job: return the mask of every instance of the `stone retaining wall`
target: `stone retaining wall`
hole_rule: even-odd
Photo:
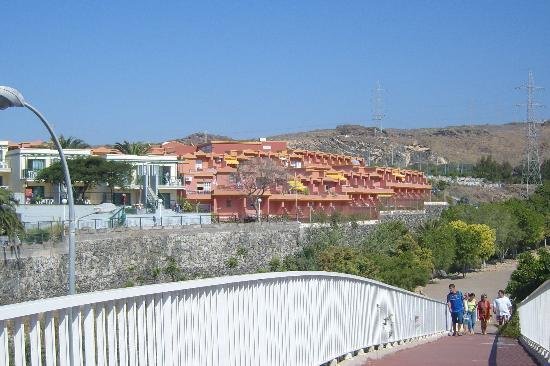
[[[149,283],[256,272],[269,269],[270,261],[297,252],[307,242],[308,232],[314,224],[286,223],[270,223],[228,224],[142,230],[124,229],[86,234],[82,233],[77,238],[76,264],[77,292],[86,292]],[[0,267],[0,305],[62,295],[67,294],[67,256],[64,251],[44,250],[47,254],[6,261]],[[383,213],[380,221],[401,220],[412,228],[428,219],[438,215],[437,210],[428,209],[424,211]],[[346,225],[344,235],[351,243],[365,235],[375,227],[377,220]]]

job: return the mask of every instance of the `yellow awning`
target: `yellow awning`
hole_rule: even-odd
[[[236,165],[240,163],[239,162],[236,157],[232,156],[227,156],[223,158],[225,159],[223,160],[227,163],[226,164],[232,165]]]
[[[405,178],[405,175],[401,173],[399,169],[394,169],[393,171],[392,169],[392,173],[396,178],[400,179]]]
[[[301,191],[305,191],[307,188],[308,187],[304,186],[302,182],[297,180],[289,180],[288,183],[290,187],[291,190]]]
[[[336,180],[346,180],[346,179],[343,175],[343,174],[338,172],[334,173],[330,172],[327,172],[326,175],[327,178],[330,178]]]

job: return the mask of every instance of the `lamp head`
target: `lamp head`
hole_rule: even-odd
[[[10,87],[4,86],[0,86],[0,110],[6,109],[10,107],[24,107],[25,103],[24,99],[21,93],[15,89]]]

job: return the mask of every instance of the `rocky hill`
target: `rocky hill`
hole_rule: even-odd
[[[272,136],[268,139],[289,141],[289,147],[346,154],[350,155],[363,156],[373,164],[405,166],[419,166],[427,163],[444,164],[450,162],[456,163],[473,164],[482,156],[491,155],[498,161],[509,161],[513,166],[520,165],[525,142],[525,125],[521,123],[510,123],[498,125],[485,125],[455,126],[439,128],[397,129],[388,129],[381,131],[376,128],[357,125],[340,125],[335,128]],[[550,158],[550,121],[546,121],[539,128],[540,153],[542,158]]]

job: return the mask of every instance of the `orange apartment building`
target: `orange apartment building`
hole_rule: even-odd
[[[288,169],[288,180],[285,185],[272,185],[261,198],[260,211],[263,216],[284,216],[306,218],[315,213],[330,214],[335,211],[345,214],[370,214],[373,218],[381,207],[402,208],[418,208],[429,198],[431,187],[423,173],[418,171],[376,167],[365,167],[363,158],[313,151],[289,149],[285,141],[260,141],[251,142],[215,141],[197,147],[195,152],[189,152],[179,156],[178,172],[183,182],[184,189],[178,194],[192,202],[210,206],[212,214],[242,218],[255,215],[255,210],[250,198],[240,187],[237,177],[238,165],[255,157],[270,159]]]

